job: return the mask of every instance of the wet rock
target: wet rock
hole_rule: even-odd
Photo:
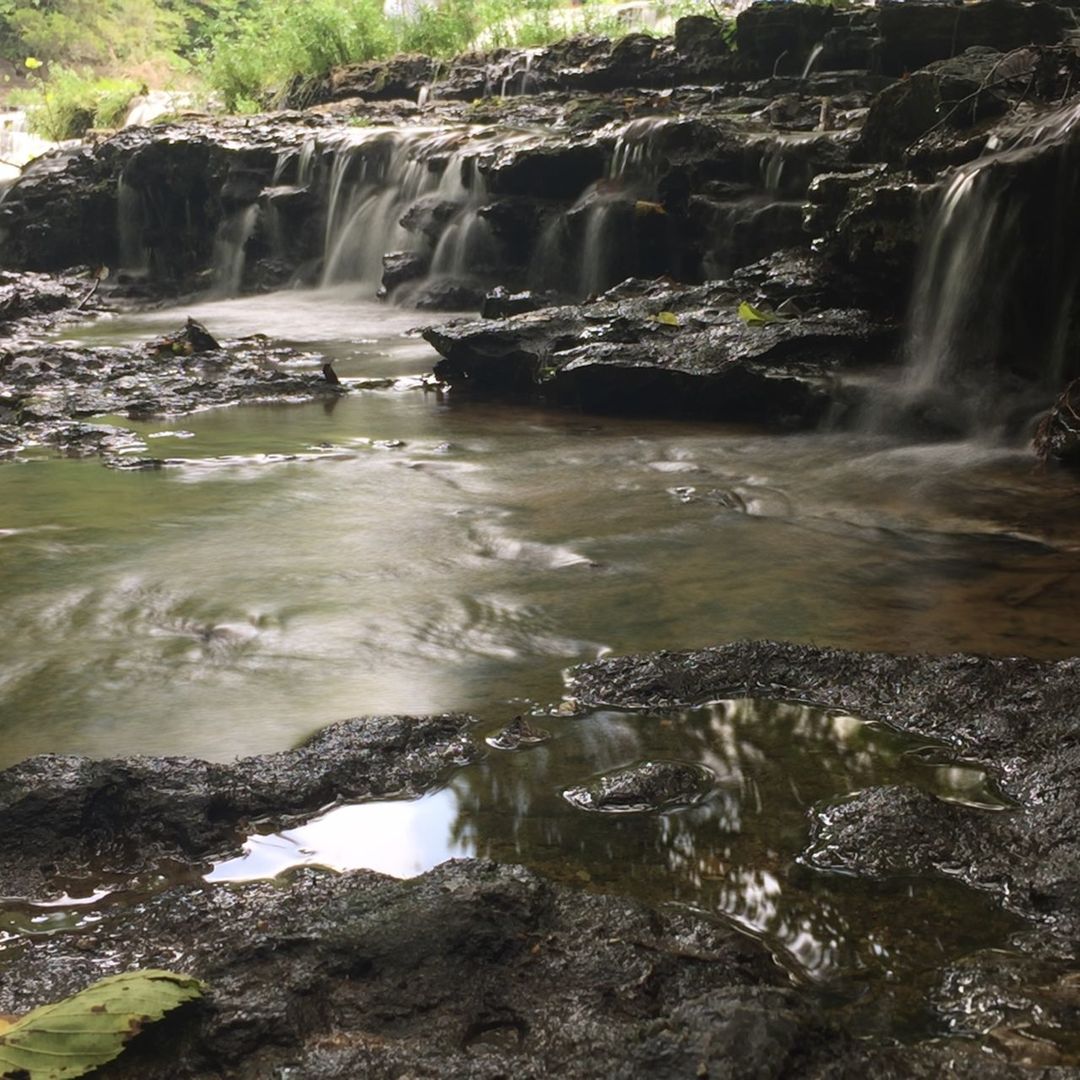
[[[726,38],[724,25],[721,20],[704,15],[692,15],[681,18],[676,22],[674,37],[676,49],[680,55],[693,57],[706,55],[717,56],[726,56],[731,50]]]
[[[550,732],[534,725],[524,716],[518,716],[508,725],[486,740],[488,744],[497,749],[506,750],[515,750],[528,746],[537,745],[550,739]]]
[[[504,318],[558,305],[565,302],[565,298],[550,292],[536,292],[529,290],[513,293],[500,286],[490,292],[485,296],[480,316],[485,320]]]
[[[870,169],[835,184],[847,184],[847,197],[830,230],[821,238],[820,249],[862,281],[862,292],[872,292],[881,304],[899,311],[905,306],[924,240],[926,224],[939,193],[937,186],[916,183],[910,175],[902,173],[879,177]],[[810,225],[829,220],[826,215],[823,219],[809,218]],[[833,194],[823,187],[819,192],[826,199]]]
[[[1061,41],[1070,27],[1070,16],[1064,9],[1048,3],[1024,3],[1017,0],[981,0],[960,6],[937,3],[882,4],[877,17],[881,42],[879,56],[883,68],[888,74],[901,75],[939,60],[946,60],[974,46],[983,46],[1006,52],[1034,44],[1051,44]]]
[[[79,989],[106,972],[153,966],[176,967],[206,980],[208,999],[155,1025],[101,1072],[102,1078],[211,1078],[225,1068],[238,1080],[297,1075],[313,1080],[352,1078],[550,1076],[552,1060],[565,1077],[710,1075],[721,1080],[750,1075],[789,1075],[797,1062],[850,1048],[848,1039],[831,1032],[756,943],[689,911],[655,912],[618,897],[593,896],[547,882],[522,868],[459,860],[408,882],[362,872],[338,876],[303,870],[289,881],[224,888],[180,888],[135,907],[107,909],[93,927],[93,950],[78,947],[79,934],[43,938],[30,951],[3,956],[0,1009],[17,1012]]]
[[[83,274],[49,275],[26,272],[21,273],[0,271],[0,338],[36,333],[83,312],[83,317],[98,309],[94,301],[97,280],[90,270]]]
[[[679,762],[661,761],[647,761],[602,775],[584,785],[566,789],[563,794],[571,804],[583,810],[605,812],[648,812],[691,806],[705,798],[715,783],[716,777],[703,766]]]
[[[833,21],[833,11],[829,5],[798,3],[775,4],[767,1],[753,4],[738,15],[736,22],[736,43],[740,56],[747,58],[761,74],[797,74],[801,73],[813,49],[822,42]]]
[[[1006,907],[1066,937],[1080,932],[1080,749],[1080,661],[1043,662],[970,656],[921,657],[863,654],[765,642],[742,643],[691,653],[664,653],[598,662],[574,670],[570,690],[584,706],[655,707],[742,696],[815,701],[949,743],[959,756],[981,761],[1015,809],[989,810],[938,801],[902,786],[868,789],[850,800],[815,812],[808,858],[816,864],[876,878],[939,873],[994,893]]]
[[[824,310],[762,326],[748,326],[736,314],[740,298],[729,283],[685,289],[666,283],[628,282],[596,300],[580,306],[553,308],[496,321],[459,322],[426,329],[424,335],[443,356],[435,373],[456,389],[489,394],[527,394],[592,410],[688,414],[718,418],[756,419],[779,425],[814,423],[837,401],[828,372],[838,364],[883,355],[892,331],[863,312]]]
[[[62,343],[26,344],[15,354],[0,359],[0,401],[7,401],[8,417],[0,419],[23,446],[52,444],[76,453],[113,450],[128,437],[121,429],[89,429],[77,422],[104,414],[122,414],[141,419],[164,414],[182,414],[210,406],[259,401],[304,401],[337,396],[346,392],[309,369],[318,358],[256,339],[218,344],[205,328],[195,323],[176,334],[136,347],[79,347]]]
[[[996,69],[1004,57],[996,50],[984,47],[972,47],[956,58],[931,64],[922,70],[882,91],[872,102],[860,139],[859,152],[866,161],[881,160],[898,163],[903,161],[908,147],[933,129],[945,125],[961,129],[984,119],[1000,116],[1008,107],[1008,100],[997,87]]]
[[[1080,381],[1074,381],[1068,385],[1045,416],[1040,421],[1034,434],[1033,444],[1036,455],[1044,462],[1051,458],[1073,467],[1080,464]]]
[[[400,285],[423,278],[428,271],[429,259],[425,254],[414,252],[395,252],[383,255],[383,266],[382,289],[386,295],[391,293]]]
[[[252,821],[313,813],[336,800],[417,794],[434,785],[450,766],[469,760],[475,752],[465,733],[471,721],[465,716],[397,717],[356,718],[327,728],[293,751],[247,758],[228,765],[185,759],[138,758],[100,761],[74,757],[41,756],[0,772],[0,846],[4,867],[0,877],[0,895],[40,895],[54,877],[72,876],[88,861],[106,859],[112,869],[135,873],[166,857],[198,862],[238,847]]]
[[[528,149],[516,148],[508,149],[488,163],[485,169],[491,191],[496,194],[563,199],[574,199],[589,185],[604,176],[606,156],[602,148],[594,143],[566,141],[562,145],[543,140]]]
[[[473,282],[448,279],[437,279],[426,282],[411,298],[411,305],[421,311],[458,311],[479,310],[483,305],[486,290],[483,285]]]

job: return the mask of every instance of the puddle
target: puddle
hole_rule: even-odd
[[[732,700],[696,709],[645,713],[598,711],[579,718],[545,716],[543,741],[517,742],[518,750],[490,750],[483,762],[460,769],[443,789],[415,801],[389,801],[336,807],[296,829],[248,838],[243,856],[216,864],[205,880],[218,883],[270,877],[298,866],[374,870],[400,877],[414,876],[452,857],[478,856],[525,865],[564,883],[636,896],[654,905],[674,901],[714,915],[761,939],[795,980],[824,988],[859,1006],[863,1027],[921,1028],[925,994],[944,964],[975,949],[1005,944],[1020,924],[984,895],[947,880],[874,883],[816,871],[799,864],[812,808],[876,784],[909,783],[980,813],[1008,811],[989,778],[976,764],[956,761],[947,749],[841,712],[793,704]],[[613,806],[590,805],[580,794],[598,786],[617,795]],[[647,812],[640,797],[643,790],[659,809]]]

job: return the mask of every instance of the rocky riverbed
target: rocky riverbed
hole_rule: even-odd
[[[122,303],[213,286],[217,294],[354,280],[391,301],[420,309],[485,310],[493,325],[443,327],[428,334],[452,383],[490,394],[528,394],[589,409],[694,411],[724,419],[742,413],[786,427],[854,411],[841,385],[852,358],[888,363],[909,355],[891,331],[907,311],[916,275],[935,289],[950,336],[936,345],[952,356],[936,387],[920,389],[922,419],[946,431],[995,418],[950,416],[934,395],[988,367],[1032,387],[1044,407],[1076,373],[1073,326],[1044,280],[1067,293],[1076,277],[1071,247],[1055,242],[1072,214],[1076,51],[1070,43],[1071,12],[1051,4],[985,0],[956,9],[929,3],[840,10],[804,5],[755,5],[739,16],[732,40],[710,18],[684,18],[673,38],[578,39],[537,50],[502,50],[441,65],[414,56],[340,69],[292,100],[293,111],[228,121],[195,116],[56,152],[30,167],[0,203],[1,258],[9,267],[54,272],[89,261],[112,269],[102,293]],[[942,239],[973,263],[947,272],[984,283],[953,294],[936,285],[935,234],[996,222],[993,251],[975,236]],[[812,269],[813,285],[753,268],[778,261]],[[740,326],[737,313],[741,303],[766,304],[767,321]],[[970,169],[962,222],[947,192]],[[1026,273],[1018,250],[1044,251],[1044,275]],[[654,323],[665,310],[687,318]],[[581,301],[620,286],[597,304]]]
[[[912,787],[870,788],[836,804],[807,808],[805,862],[814,874],[838,873],[883,882],[948,877],[992,894],[1021,920],[1008,948],[980,949],[940,966],[925,1002],[939,1035],[894,1046],[852,1039],[827,988],[791,982],[760,944],[691,905],[648,906],[552,883],[521,867],[462,859],[405,882],[371,873],[298,870],[276,882],[211,886],[198,880],[198,869],[233,850],[250,822],[298,820],[333,800],[417,795],[481,752],[467,718],[374,718],[332,727],[296,751],[219,766],[178,759],[93,762],[39,757],[0,775],[5,894],[40,898],[77,876],[108,875],[117,897],[82,924],[46,937],[6,937],[0,1003],[9,1012],[74,991],[104,974],[137,966],[177,966],[207,980],[210,996],[141,1037],[103,1076],[269,1075],[346,1076],[549,1074],[556,1065],[565,1075],[852,1076],[1074,1076],[1070,1034],[1077,999],[1071,942],[1076,934],[1075,770],[1068,751],[1076,730],[1075,664],[849,653],[764,643],[608,660],[577,669],[569,680],[577,709],[612,704],[648,711],[735,695],[816,702],[951,745],[959,760],[977,760],[989,770],[1008,807],[994,811],[944,802]],[[664,810],[686,771],[658,764],[611,779],[602,790]],[[173,868],[156,883],[148,870]]]

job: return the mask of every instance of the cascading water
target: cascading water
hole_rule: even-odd
[[[252,204],[230,215],[221,223],[214,241],[213,276],[213,294],[223,298],[235,295],[239,292],[243,279],[247,256],[247,246],[255,230],[259,217],[260,209],[257,204]]]
[[[145,219],[145,206],[141,192],[127,180],[122,172],[117,182],[117,216],[119,231],[119,269],[125,273],[139,277],[144,276],[149,272],[150,264],[149,252],[144,243]]]
[[[952,173],[929,229],[917,273],[910,313],[906,363],[894,407],[904,412],[948,414],[951,427],[970,428],[977,418],[984,429],[993,394],[991,370],[1006,369],[1054,387],[1078,369],[1071,356],[1079,331],[1074,302],[1080,283],[1080,258],[1068,236],[1074,234],[1080,199],[1080,146],[1076,137],[1080,106],[1073,104],[1031,121],[1005,140],[991,140],[982,156]]]
[[[20,109],[0,113],[0,181],[13,180],[18,176],[22,167],[32,160],[58,145],[30,132],[25,112]]]
[[[493,245],[486,223],[477,214],[487,192],[475,161],[491,136],[486,130],[417,130],[404,132],[380,131],[365,133],[332,151],[329,177],[322,284],[329,285],[345,281],[360,281],[373,295],[382,283],[384,254],[405,251],[430,256],[432,274],[467,276]],[[424,225],[433,219],[442,225],[433,244],[433,232]]]
[[[536,287],[554,287],[586,296],[603,292],[633,272],[631,246],[635,238],[633,228],[627,228],[628,218],[657,209],[650,199],[655,196],[656,168],[654,150],[657,133],[671,121],[667,118],[653,116],[633,120],[617,137],[605,177],[589,187],[566,213],[555,217],[548,225],[538,243],[533,265],[532,282]]]

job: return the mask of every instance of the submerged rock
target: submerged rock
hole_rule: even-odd
[[[666,761],[647,761],[602,775],[583,785],[566,789],[563,793],[568,802],[582,810],[606,812],[641,812],[667,810],[691,806],[705,798],[715,783],[716,777],[705,767],[690,763]]]

